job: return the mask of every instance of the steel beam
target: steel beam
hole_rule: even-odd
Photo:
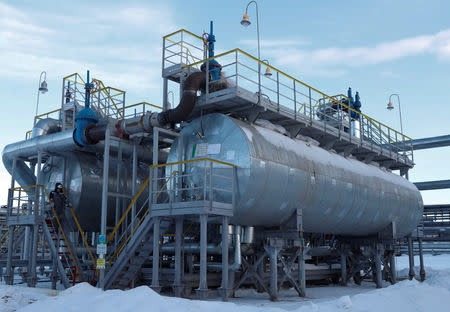
[[[444,147],[450,146],[450,135],[442,135],[444,136],[440,136],[425,138],[413,140],[411,143],[406,143],[406,147],[408,147],[408,148],[412,145],[414,151],[425,149]]]
[[[450,180],[440,180],[436,181],[418,182],[416,182],[414,183],[418,189],[422,191],[427,190],[431,190],[446,189],[450,188]]]

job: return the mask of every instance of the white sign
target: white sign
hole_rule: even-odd
[[[215,155],[220,153],[221,148],[221,144],[214,144],[202,143],[198,143],[200,144],[195,144],[193,148],[193,157],[203,157],[209,155]]]
[[[107,245],[105,244],[97,244],[97,254],[102,255],[106,254],[107,252]]]

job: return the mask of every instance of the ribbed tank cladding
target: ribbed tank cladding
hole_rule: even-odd
[[[87,231],[99,231],[100,227],[102,183],[103,179],[103,160],[94,155],[80,152],[66,154],[66,180],[67,180],[69,200],[73,207],[76,215],[83,229]],[[63,182],[64,168],[64,162],[63,157],[55,156],[51,156],[47,161],[43,167],[43,181],[49,191],[54,189],[56,182]],[[131,183],[132,169],[129,161],[121,161],[121,182],[119,186],[119,193],[131,195]],[[108,186],[109,192],[116,192],[117,188],[117,170],[119,163],[116,159],[112,158],[109,173]],[[114,224],[116,201],[114,197],[109,196],[108,202],[107,223],[109,227]],[[146,178],[145,173],[148,177],[148,168],[138,168],[138,174],[137,189],[139,189]],[[148,193],[145,188],[141,202],[138,202],[137,207],[140,208]],[[120,201],[124,201],[125,210],[131,199],[125,200],[121,198]],[[70,212],[66,211],[66,215]]]
[[[193,149],[195,144],[205,143],[212,144],[220,144],[220,152],[216,154],[202,155],[198,157],[207,157],[235,164],[237,168],[237,185],[236,204],[231,222],[236,224],[268,227],[280,225],[289,220],[294,214],[297,208],[303,208],[304,231],[314,233],[325,233],[356,236],[372,235],[384,230],[394,221],[398,236],[409,234],[417,225],[422,215],[423,205],[420,193],[414,185],[402,177],[373,165],[366,164],[355,159],[342,156],[304,141],[290,138],[266,128],[246,123],[221,114],[209,114],[193,121],[182,130],[183,138],[183,156],[185,160],[193,159]],[[175,162],[178,158],[178,142],[174,141],[167,162]],[[229,199],[230,194],[217,191],[215,198]]]

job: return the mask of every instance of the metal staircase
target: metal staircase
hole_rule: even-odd
[[[105,289],[112,288],[121,288],[121,289],[129,287],[131,283],[146,260],[148,260],[153,251],[153,231],[154,221],[150,214],[148,213],[132,237],[120,253],[105,278]],[[166,234],[170,223],[162,221],[160,226],[161,234]]]

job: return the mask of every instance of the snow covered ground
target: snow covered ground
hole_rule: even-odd
[[[17,286],[10,286],[0,285],[0,312],[19,311],[38,312],[76,311],[95,312],[130,311],[136,312],[145,311],[200,311],[229,312],[234,311],[247,312],[262,311],[266,312],[279,311],[317,311],[321,312],[336,311],[381,311],[385,312],[394,311],[450,311],[450,255],[444,255],[436,256],[426,255],[425,260],[427,275],[427,280],[423,283],[416,281],[403,280],[395,285],[376,290],[374,284],[368,283],[361,286],[353,285],[346,287],[332,286],[307,288],[307,298],[300,298],[292,291],[283,291],[280,295],[278,302],[269,302],[267,295],[248,290],[238,292],[237,297],[229,302],[188,300],[161,296],[145,286],[126,291],[114,290],[102,291],[84,283],[58,293],[47,289],[35,289]],[[400,276],[407,277],[408,269],[408,259],[405,255],[397,259],[397,266]],[[418,261],[416,256],[416,266]]]

